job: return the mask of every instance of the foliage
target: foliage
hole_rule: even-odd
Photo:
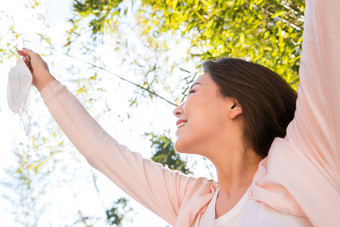
[[[167,1],[142,0],[137,12],[137,21],[140,35],[144,37],[150,47],[156,49],[161,45],[166,47],[166,42],[160,41],[162,36],[166,36],[168,41],[177,36],[169,36],[169,30],[173,35],[180,34],[179,39],[187,38],[191,44],[188,50],[188,57],[198,57],[202,60],[225,56],[242,58],[265,65],[284,77],[286,81],[296,88],[298,80],[299,56],[301,49],[304,4],[303,0],[294,1],[290,0],[281,1],[277,0],[266,1],[260,0],[205,0]],[[85,0],[74,3],[77,21],[88,19],[93,35],[108,32],[112,32],[122,16],[126,14],[126,8],[130,5],[126,3],[123,8],[121,0],[95,1]],[[138,4],[132,2],[130,8]]]
[[[134,211],[133,210],[128,204],[128,200],[126,198],[122,197],[113,202],[115,203],[113,205],[111,209],[106,210],[107,222],[110,224],[108,225],[117,226],[123,226],[125,220],[126,222],[127,220],[126,216],[130,213]]]
[[[17,165],[12,166],[6,170],[6,179],[1,184],[3,192],[5,192],[5,198],[12,203],[18,205],[16,210],[14,212],[18,218],[17,221],[18,222],[25,226],[37,226],[41,218],[41,214],[48,210],[49,206],[48,202],[44,201],[46,189],[50,183],[50,174],[57,164],[59,160],[56,158],[62,151],[53,149],[60,147],[64,141],[60,141],[53,135],[50,140],[44,137],[32,137],[30,143],[28,144],[21,142],[12,151],[15,156],[16,163]],[[45,152],[36,152],[40,150]]]
[[[93,34],[102,33],[104,32],[104,23],[106,28],[110,29],[110,31],[114,31],[116,23],[111,23],[116,20],[121,14],[121,9],[117,6],[123,1],[119,0],[118,1],[106,0],[101,1],[93,0],[86,1],[83,3],[77,0],[73,2],[74,11],[78,12],[82,16],[87,16],[93,14],[94,18],[90,21],[89,26],[91,29]],[[125,16],[127,11],[124,11]]]
[[[169,136],[165,133],[160,135],[156,135],[155,133],[151,132],[149,133],[145,133],[145,136],[149,137],[150,142],[151,140],[152,146],[155,150],[152,159],[154,161],[160,163],[165,167],[167,167],[172,170],[177,170],[185,174],[190,174],[192,173],[187,166],[187,165],[186,161],[182,160],[179,154],[175,151],[173,142],[171,140]]]
[[[164,45],[151,46],[146,43],[146,39],[139,34],[139,26],[134,19],[133,12],[137,3],[126,1],[114,1],[106,0],[104,1],[75,1],[73,4],[74,17],[69,21],[72,23],[72,28],[68,30],[68,34],[65,46],[70,52],[80,46],[84,50],[83,54],[90,55],[94,55],[98,53],[97,51],[102,45],[111,46],[107,51],[119,55],[122,60],[118,66],[114,67],[97,63],[99,59],[103,60],[105,57],[99,55],[93,64],[96,70],[103,70],[110,73],[110,75],[118,78],[136,87],[136,95],[129,101],[132,106],[136,106],[142,101],[147,101],[151,100],[155,97],[159,98],[168,103],[175,106],[183,99],[183,93],[178,94],[178,86],[173,86],[174,81],[181,81],[182,77],[178,76],[169,86],[170,76],[173,77],[180,71],[180,73],[193,75],[192,70],[188,70],[184,67],[180,67],[184,62],[184,57],[178,57],[178,50],[170,50],[169,46],[176,46],[180,40],[180,36],[174,43],[168,42]],[[116,75],[115,70],[127,68],[128,74],[124,76]],[[162,42],[158,39],[153,42],[154,44]],[[92,38],[92,42],[88,41]]]

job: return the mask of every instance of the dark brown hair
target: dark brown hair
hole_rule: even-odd
[[[297,94],[279,75],[267,68],[258,64],[245,61],[240,59],[228,58],[223,58],[216,61],[207,61],[202,64],[205,72],[210,74],[214,82],[218,85],[220,93],[224,96],[235,98],[242,107],[244,120],[244,134],[245,142],[253,148],[257,154],[263,158],[267,156],[270,147],[275,137],[284,137],[286,134],[286,128],[293,118],[296,107]]]

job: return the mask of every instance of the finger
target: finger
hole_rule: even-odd
[[[29,64],[29,60],[30,60],[27,55],[23,55],[22,60],[25,62],[23,63]]]
[[[25,55],[27,55],[30,60],[34,55],[39,55],[33,51],[29,49],[23,48],[22,51]]]
[[[31,65],[28,65],[28,67],[31,73],[33,74],[33,69]]]
[[[24,59],[25,62],[30,64],[31,59],[30,59],[28,55],[26,55],[25,54]]]
[[[26,54],[21,50],[17,50],[17,53],[21,56],[26,56]]]
[[[30,61],[30,57],[22,51],[21,50],[17,50],[17,53],[21,56],[22,56],[24,61],[26,64]]]
[[[22,51],[21,50],[17,50],[17,53],[23,57],[22,59],[31,72],[32,74],[33,72],[33,68],[32,68],[29,56]]]

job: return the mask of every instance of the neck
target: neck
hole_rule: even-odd
[[[219,184],[219,194],[217,198],[216,207],[216,217],[220,216],[227,212],[237,204],[249,187],[252,181],[254,175],[258,169],[258,165],[261,159],[252,149],[239,149],[236,151],[228,152],[228,154],[221,152],[222,156],[215,160],[213,162],[216,168]]]

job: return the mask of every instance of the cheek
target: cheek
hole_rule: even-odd
[[[214,141],[215,138],[219,135],[223,133],[223,129],[226,121],[226,113],[222,111],[221,104],[205,98],[201,98],[200,100],[193,99],[189,100],[183,105],[183,109],[185,114],[188,119],[188,123],[183,127],[178,130],[177,135],[177,139],[175,143],[175,150],[181,153],[197,154],[201,154],[210,146],[210,141]]]

